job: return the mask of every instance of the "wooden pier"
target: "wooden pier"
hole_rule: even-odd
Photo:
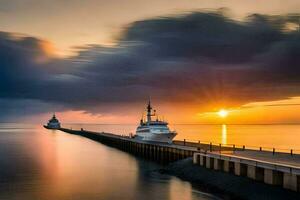
[[[240,148],[217,145],[207,144],[183,141],[175,141],[171,144],[152,142],[147,142],[135,139],[130,137],[117,135],[110,133],[86,131],[87,130],[76,130],[61,128],[61,131],[85,137],[119,149],[144,158],[153,160],[162,163],[167,163],[190,157],[193,157],[193,164],[213,170],[221,171],[239,176],[244,176],[257,181],[263,182],[267,184],[280,186],[293,191],[300,192],[300,154],[278,153],[264,151],[250,150],[245,149],[245,146]]]

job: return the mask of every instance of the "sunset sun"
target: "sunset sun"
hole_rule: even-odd
[[[221,117],[224,118],[228,116],[228,111],[224,109],[220,109],[222,110],[219,110],[217,114]]]

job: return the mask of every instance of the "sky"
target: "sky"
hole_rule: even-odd
[[[56,112],[65,122],[110,123],[136,123],[141,116],[147,100],[150,96],[155,106],[171,123],[224,123],[224,119],[217,116],[217,111],[223,108],[230,111],[225,123],[300,123],[300,119],[294,111],[300,108],[300,37],[299,24],[300,2],[296,0],[237,1],[191,0],[182,1],[178,0],[169,1],[113,0],[109,1],[95,0],[0,0],[0,106],[1,110],[0,121],[29,121],[40,122],[49,118],[49,113]]]

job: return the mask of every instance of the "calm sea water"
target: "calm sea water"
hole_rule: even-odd
[[[178,200],[204,200],[217,199],[215,196],[205,193],[194,187],[189,183],[171,176],[161,174],[156,170],[162,167],[152,162],[139,159],[129,154],[82,137],[68,134],[58,131],[52,131],[39,127],[29,125],[17,124],[0,124],[0,200],[9,200],[133,200],[138,199],[151,200],[155,199]],[[102,129],[114,131],[114,125],[110,128],[106,126],[94,127],[96,129]]]
[[[256,149],[260,147],[264,147],[268,150],[275,148],[282,151],[288,151],[292,148],[295,152],[300,153],[300,125],[170,125],[171,128],[176,130],[178,134],[175,139],[180,140],[186,139],[190,141],[198,142],[199,140],[203,142],[210,142],[231,145],[233,144],[238,145],[244,145],[247,147]],[[128,135],[130,133],[135,133],[136,125],[117,125],[75,124],[65,124],[65,126],[69,128],[80,129],[81,127],[88,130],[109,132]]]
[[[20,124],[0,124],[0,199],[7,200],[80,200],[85,199],[94,200],[127,200],[136,199],[199,200],[218,199],[214,195],[205,193],[188,183],[174,177],[161,174],[157,171],[161,166],[152,162],[139,159],[129,154],[82,137],[68,134],[58,131],[47,130],[39,126]],[[285,149],[300,149],[300,125],[194,125],[170,125],[179,132],[176,139],[180,140],[185,139],[192,140],[211,141],[216,143],[274,147]],[[135,131],[135,125],[97,125],[65,124],[64,127],[81,128],[90,130],[111,132],[119,134],[127,134]]]

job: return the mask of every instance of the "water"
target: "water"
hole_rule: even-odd
[[[156,170],[162,167],[152,162],[139,159],[129,154],[82,137],[68,134],[58,131],[47,130],[41,127],[19,124],[0,124],[0,199],[3,200],[71,200],[131,200],[139,199],[150,200],[155,199],[178,200],[204,200],[217,199],[216,197],[201,191],[190,184],[174,177],[161,174]],[[102,127],[93,127],[98,129]]]
[[[175,139],[180,140],[186,139],[190,141],[198,142],[199,141],[208,143],[211,142],[218,144],[220,143],[230,145],[234,144],[240,146],[244,145],[249,148],[257,149],[260,147],[265,147],[265,149],[270,150],[274,147],[278,150],[285,152],[289,151],[293,149],[295,153],[300,153],[300,125],[172,125],[171,123],[170,127],[179,133]],[[75,124],[66,124],[65,127],[79,129],[82,127],[88,130],[101,131],[127,135],[135,132],[136,125],[117,125]]]
[[[0,199],[7,200],[80,200],[84,199],[111,200],[151,199],[184,200],[200,200],[217,199],[217,197],[202,191],[188,183],[174,177],[161,174],[157,171],[161,166],[152,162],[139,159],[129,154],[82,137],[68,134],[58,131],[47,130],[39,126],[23,124],[0,124]],[[208,141],[226,144],[237,144],[249,146],[263,146],[287,149],[300,149],[300,125],[170,125],[180,133],[175,139],[182,140],[182,139]],[[95,125],[67,124],[63,126],[79,129],[83,128],[90,130],[111,132],[121,134],[127,134],[135,130],[136,125]]]

